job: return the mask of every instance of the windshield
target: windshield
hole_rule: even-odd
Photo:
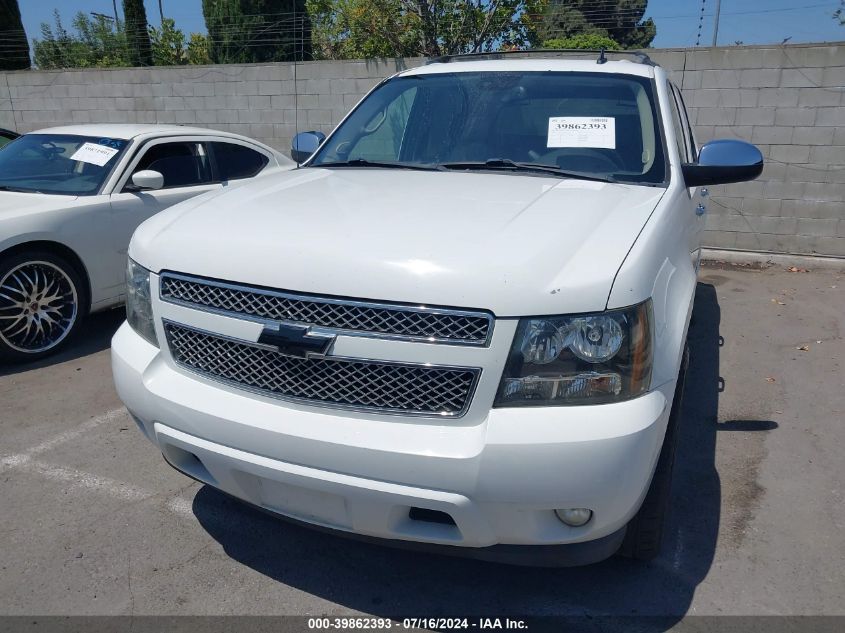
[[[0,154],[0,190],[73,195],[91,195],[97,193],[128,143],[125,139],[49,134],[27,134],[8,144]]]
[[[656,117],[650,79],[604,73],[542,72],[458,72],[398,77],[387,82],[372,93],[325,142],[308,166],[350,163],[363,166],[374,163],[435,168],[510,170],[547,165],[546,173],[557,171],[596,176],[601,179],[658,184],[666,180],[663,148]]]

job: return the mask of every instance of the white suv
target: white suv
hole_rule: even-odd
[[[297,136],[293,156],[305,163],[298,169],[173,207],[141,225],[130,244],[128,319],[113,340],[113,369],[118,392],[140,427],[173,467],[198,480],[278,515],[357,536],[507,562],[551,565],[586,564],[622,552],[644,560],[657,554],[670,481],[685,365],[685,343],[695,289],[708,184],[754,179],[764,165],[759,150],[740,141],[716,141],[697,150],[679,91],[647,57],[612,61],[598,57],[450,58],[398,74],[380,83],[325,140],[313,132]]]

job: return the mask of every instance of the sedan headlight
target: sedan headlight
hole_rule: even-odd
[[[651,302],[647,301],[631,308],[597,314],[531,318],[520,320],[495,402],[497,407],[571,405],[615,402],[632,398],[644,393],[649,387],[652,365]]]
[[[126,276],[127,284],[126,307],[127,320],[130,325],[139,335],[150,343],[158,347],[157,337],[155,332],[150,289],[150,272],[135,262],[131,258],[127,258],[127,271]]]

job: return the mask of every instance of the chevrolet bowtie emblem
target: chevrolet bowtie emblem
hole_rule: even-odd
[[[276,326],[266,325],[258,339],[258,343],[275,347],[281,354],[298,358],[325,357],[337,337],[331,335],[312,332],[310,327],[287,324],[280,324]]]

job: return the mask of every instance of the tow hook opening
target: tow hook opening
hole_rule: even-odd
[[[454,519],[448,513],[440,511],[416,507],[410,507],[408,516],[411,520],[452,526],[456,526]]]

